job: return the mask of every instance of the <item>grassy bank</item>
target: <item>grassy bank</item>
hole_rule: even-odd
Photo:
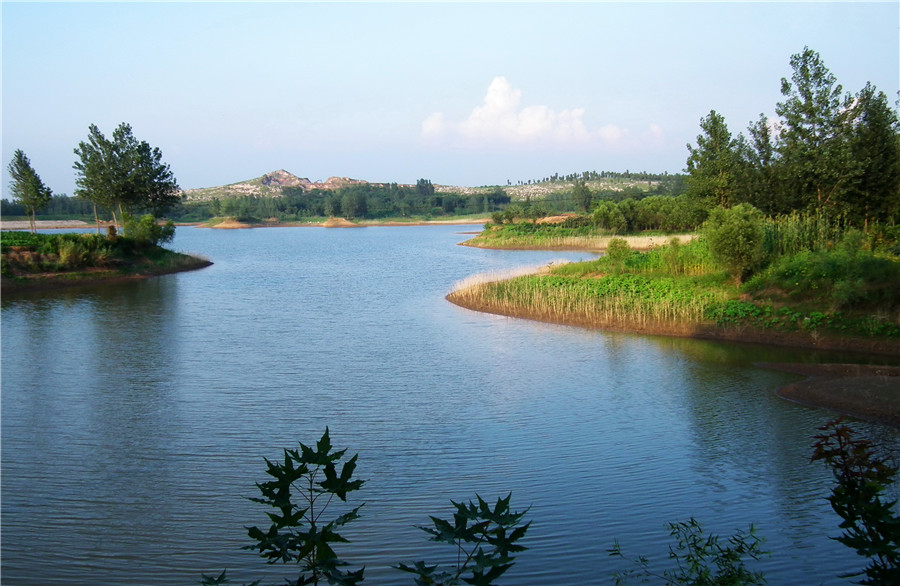
[[[130,280],[202,268],[212,264],[209,260],[179,253],[158,246],[155,242],[125,237],[109,238],[92,234],[32,234],[24,232],[3,232],[0,236],[0,286],[4,293],[40,289],[48,289],[94,283]]]
[[[643,253],[629,249],[622,240],[614,242],[607,255],[593,261],[551,267],[540,273],[504,279],[495,276],[461,282],[447,299],[466,308],[509,316],[620,331],[747,341],[900,355],[900,308],[897,301],[900,288],[900,261],[893,255],[849,245],[815,253],[809,251],[782,257],[747,283],[740,284],[714,262],[706,242],[701,239],[683,245],[676,241]]]
[[[566,250],[605,251],[613,238],[624,238],[633,250],[647,250],[664,244],[674,236],[683,241],[688,241],[694,238],[693,234],[666,235],[661,233],[649,233],[620,236],[576,219],[569,219],[556,224],[524,222],[500,225],[494,224],[489,225],[478,235],[462,244],[478,248],[522,250]]]

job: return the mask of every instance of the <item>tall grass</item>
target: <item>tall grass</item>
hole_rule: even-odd
[[[829,249],[837,243],[848,229],[848,225],[842,218],[830,216],[820,211],[802,214],[795,212],[791,214],[768,219],[764,224],[764,250],[767,257],[771,259],[792,255],[805,251],[813,251]]]
[[[519,315],[548,321],[583,322],[599,326],[627,325],[641,329],[652,329],[664,327],[668,330],[690,328],[704,321],[707,308],[712,304],[725,301],[729,295],[723,290],[705,286],[702,282],[687,278],[652,278],[644,275],[621,274],[595,278],[582,278],[554,275],[528,275],[501,281],[489,281],[458,289],[448,296],[449,300],[465,307],[509,315]]]

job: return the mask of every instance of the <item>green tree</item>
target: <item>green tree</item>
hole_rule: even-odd
[[[592,216],[593,221],[595,225],[603,229],[609,230],[613,233],[619,233],[625,231],[627,224],[624,216],[615,203],[607,200],[601,200],[594,205]]]
[[[96,209],[100,207],[110,210],[117,225],[125,221],[125,215],[147,210],[155,216],[159,216],[179,201],[179,189],[169,166],[162,162],[161,152],[144,141],[138,141],[134,136],[130,125],[122,122],[114,131],[111,139],[106,138],[96,125],[89,125],[88,141],[81,141],[74,152],[78,158],[72,167],[76,170],[76,195],[93,202],[99,233],[99,221]]]
[[[780,189],[780,182],[777,176],[779,164],[773,130],[768,119],[764,114],[760,114],[759,119],[748,127],[749,138],[745,139],[742,134],[738,138],[738,152],[743,164],[739,198],[742,202],[749,203],[767,215],[773,215],[790,213],[795,207],[796,203],[793,195]]]
[[[576,179],[573,186],[572,193],[573,202],[576,208],[586,212],[590,210],[593,197],[593,193],[583,180],[579,179]]]
[[[11,178],[10,187],[12,198],[23,206],[29,219],[30,231],[35,234],[35,216],[37,211],[45,207],[50,203],[52,196],[51,190],[45,186],[39,176],[32,167],[30,161],[23,151],[17,149],[14,153],[12,161],[8,164],[8,170]]]
[[[723,116],[712,110],[707,117],[701,119],[700,124],[703,134],[697,136],[697,148],[688,144],[689,156],[687,160],[687,192],[690,196],[709,201],[713,205],[727,207],[734,203],[740,172],[736,140],[731,135]]]
[[[434,187],[431,181],[423,178],[417,179],[416,189],[420,196],[424,198],[428,198],[434,195]]]
[[[878,92],[874,86],[868,84],[858,93],[852,114],[852,135],[850,141],[851,159],[857,163],[857,173],[848,190],[845,204],[851,218],[866,225],[871,220],[886,222],[898,220],[900,215],[900,125],[896,111],[889,106],[887,96],[882,92]]]
[[[729,209],[717,208],[712,210],[708,219],[702,227],[702,235],[707,241],[713,258],[731,273],[734,278],[740,282],[762,263],[764,256],[764,233],[763,216],[760,211],[748,204],[740,204]]]
[[[831,214],[837,213],[845,190],[857,172],[850,148],[848,121],[852,113],[850,96],[842,96],[842,87],[821,60],[819,54],[806,47],[803,52],[792,56],[790,62],[793,72],[790,82],[782,77],[781,92],[786,100],[776,105],[776,113],[784,120],[777,148],[783,169],[782,179],[789,190],[797,195],[801,205],[807,208],[827,210]]]

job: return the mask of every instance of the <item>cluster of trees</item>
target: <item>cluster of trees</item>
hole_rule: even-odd
[[[662,173],[636,172],[631,172],[627,170],[623,172],[599,171],[588,171],[565,174],[555,173],[551,176],[540,179],[523,181],[518,181],[518,184],[552,183],[561,182],[570,183],[576,181],[597,181],[607,179],[620,179],[638,181],[656,182],[668,180],[671,176],[666,172]],[[507,183],[511,185],[509,179]]]
[[[618,201],[602,200],[593,205],[592,218],[597,227],[616,233],[620,233],[647,230],[660,230],[668,232],[693,230],[699,227],[707,218],[710,209],[700,200],[685,195],[673,196],[653,195],[640,199],[629,198]]]
[[[845,219],[852,224],[865,227],[871,221],[896,222],[900,214],[900,126],[896,110],[891,108],[886,95],[869,83],[855,95],[846,94],[815,51],[806,48],[791,58],[792,78],[780,80],[784,100],[776,105],[777,121],[763,115],[748,127],[748,135],[732,136],[722,115],[714,110],[700,121],[701,130],[696,147],[689,145],[687,193],[714,206],[728,207],[746,202],[770,216],[799,211],[813,211]]]
[[[186,202],[170,211],[170,217],[178,219],[203,219],[216,216],[233,216],[241,218],[292,220],[314,217],[343,216],[352,219],[376,219],[392,217],[435,216],[487,213],[500,209],[510,203],[510,197],[500,187],[490,192],[470,195],[451,193],[436,193],[430,181],[421,178],[416,186],[365,184],[350,185],[334,190],[318,190],[306,191],[298,187],[285,187],[281,198],[251,196],[224,198],[200,202]]]
[[[116,226],[122,226],[127,218],[139,213],[148,213],[157,218],[180,201],[180,190],[168,164],[163,163],[161,151],[144,141],[138,141],[134,136],[130,125],[123,122],[114,131],[110,139],[104,136],[96,125],[90,125],[88,140],[79,143],[74,152],[78,158],[72,167],[76,170],[76,195],[91,202],[99,231],[98,209],[103,208],[112,213]]]
[[[162,154],[160,150],[134,137],[131,126],[122,122],[114,131],[111,138],[105,137],[96,125],[90,125],[87,141],[80,142],[74,152],[77,157],[73,167],[76,171],[76,199],[64,195],[54,196],[31,166],[29,159],[21,150],[16,150],[9,166],[13,202],[2,201],[2,214],[7,215],[28,215],[33,233],[35,214],[41,210],[57,216],[75,216],[93,212],[100,233],[99,212],[103,210],[112,215],[114,221],[120,229],[139,214],[148,214],[157,219],[181,201],[179,187],[168,164],[162,162]]]

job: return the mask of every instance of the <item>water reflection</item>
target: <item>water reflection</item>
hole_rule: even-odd
[[[217,263],[208,269],[138,283],[3,299],[2,490],[4,578],[14,583],[141,583],[182,584],[226,567],[239,583],[262,577],[265,565],[240,547],[248,543],[243,526],[266,522],[257,506],[246,500],[264,474],[261,457],[278,457],[281,448],[316,440],[327,424],[337,445],[360,453],[359,476],[366,479],[364,517],[345,552],[350,560],[364,565],[373,584],[400,581],[388,564],[419,559],[428,546],[415,526],[478,492],[490,500],[511,490],[516,504],[533,508],[527,551],[506,584],[599,583],[616,569],[605,553],[615,537],[632,551],[666,558],[665,523],[695,515],[716,531],[730,533],[755,521],[780,555],[764,565],[772,583],[827,582],[848,564],[829,539],[832,520],[820,496],[829,483],[826,470],[808,465],[809,436],[826,414],[778,400],[772,390],[796,376],[752,367],[754,360],[787,360],[788,351],[708,342],[600,332],[475,313],[450,305],[443,298],[454,282],[474,273],[550,261],[561,254],[479,250],[457,247],[459,227],[342,230],[286,229],[228,232],[178,229],[176,247],[209,256]],[[45,551],[60,551],[61,559],[46,560]],[[798,352],[794,361],[816,355]]]

